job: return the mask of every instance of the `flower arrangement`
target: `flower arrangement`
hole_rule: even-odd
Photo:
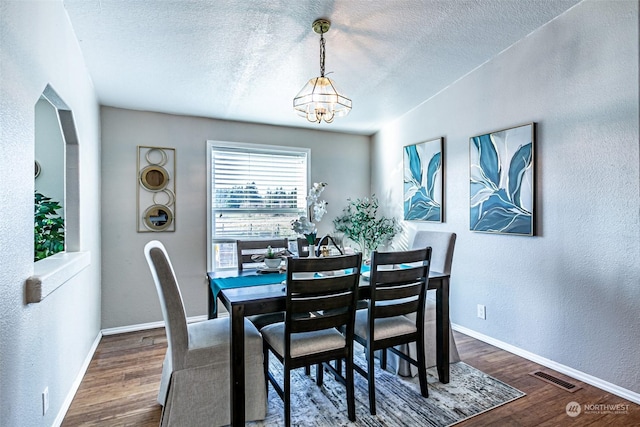
[[[300,234],[304,235],[310,245],[314,245],[317,235],[317,230],[315,222],[319,222],[327,211],[327,202],[324,200],[319,200],[319,197],[328,183],[321,182],[319,183],[314,183],[312,187],[309,190],[308,196],[306,197],[307,205],[307,214],[291,222],[292,230]]]
[[[344,209],[342,214],[333,221],[334,226],[336,231],[341,232],[358,246],[364,255],[368,258],[371,251],[375,250],[381,245],[386,243],[394,237],[401,229],[395,218],[387,218],[383,216],[379,217],[378,212],[379,202],[375,195],[355,200],[348,199],[349,203]]]

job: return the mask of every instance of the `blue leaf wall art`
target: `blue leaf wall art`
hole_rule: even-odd
[[[523,125],[470,138],[470,230],[475,231],[493,233],[533,236],[534,190],[534,123]]]
[[[404,219],[437,222],[443,222],[443,178],[442,137],[432,140],[417,144],[405,146],[403,154],[404,170]]]

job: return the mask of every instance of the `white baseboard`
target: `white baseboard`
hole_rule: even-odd
[[[158,322],[154,322],[121,327],[109,328],[101,330],[96,337],[84,361],[82,366],[63,403],[57,416],[51,427],[60,427],[83,379],[86,372],[101,340],[102,336],[112,335],[164,327],[164,320]],[[188,317],[188,323],[207,320],[207,315]]]
[[[493,338],[456,324],[452,324],[452,329],[459,332],[507,351],[534,362],[564,374],[588,384],[611,393],[640,405],[640,394],[626,389],[593,376],[535,354],[512,345]]]
[[[99,332],[96,337],[83,363],[79,372],[68,393],[52,425],[54,427],[60,427],[68,410],[89,366],[95,352],[99,344],[102,337],[101,331]]]
[[[102,331],[102,335],[105,336],[139,331],[164,327],[165,325],[164,321],[157,321],[148,323],[125,326],[103,329]],[[201,315],[187,318],[188,323],[198,322],[209,319],[206,315]],[[225,316],[221,314],[221,318]]]

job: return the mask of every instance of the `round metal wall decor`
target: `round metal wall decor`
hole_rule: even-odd
[[[145,210],[143,217],[145,226],[149,229],[153,231],[161,231],[165,230],[172,224],[173,220],[173,214],[170,208],[164,205],[153,205]]]
[[[137,184],[137,210],[137,232],[174,232],[176,224],[176,209],[177,205],[176,192],[176,152],[174,148],[150,146],[137,146]]]
[[[168,185],[169,179],[169,174],[166,169],[161,166],[155,165],[149,165],[144,168],[140,173],[140,182],[147,190],[152,191],[159,191],[164,189]]]
[[[175,201],[175,195],[170,189],[166,188],[164,189],[153,193],[153,204],[159,204],[167,206],[172,206]],[[162,200],[163,197],[166,200]]]
[[[41,172],[41,167],[38,161],[35,161],[35,178],[37,179],[39,176]]]
[[[167,154],[164,149],[158,148],[150,148],[145,155],[145,158],[149,164],[154,165],[162,166],[166,164],[167,160]],[[159,160],[158,158],[159,155]]]

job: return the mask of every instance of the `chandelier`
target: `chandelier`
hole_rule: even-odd
[[[323,36],[330,28],[330,21],[323,19],[317,19],[312,26],[313,30],[320,35],[320,77],[311,78],[293,100],[293,106],[297,113],[311,122],[315,122],[319,123],[324,120],[327,123],[331,123],[335,117],[339,117],[347,115],[352,107],[352,101],[348,98],[340,94],[332,80],[325,76],[325,40]]]

